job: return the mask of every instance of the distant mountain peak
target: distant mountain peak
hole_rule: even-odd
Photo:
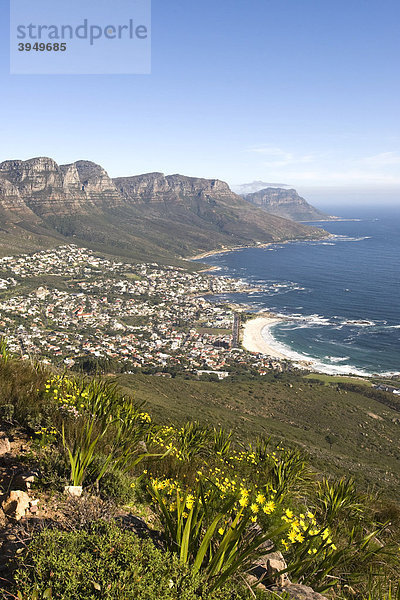
[[[261,208],[271,214],[296,221],[309,221],[328,220],[332,218],[311,205],[292,188],[284,189],[271,186],[256,192],[243,195],[244,199]]]
[[[250,183],[240,184],[236,185],[232,185],[231,188],[234,192],[242,196],[252,193],[254,193],[266,188],[275,188],[288,189],[292,187],[292,186],[286,184],[280,183],[269,183],[262,181],[258,180]]]

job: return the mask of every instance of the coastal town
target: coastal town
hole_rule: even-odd
[[[281,370],[290,366],[287,361],[259,353],[250,352],[241,347],[238,338],[238,311],[245,311],[245,307],[228,304],[217,298],[221,295],[240,293],[250,288],[246,282],[208,273],[191,272],[182,268],[156,264],[131,264],[97,255],[93,251],[73,245],[64,245],[53,249],[26,255],[4,257],[0,259],[0,335],[7,338],[12,352],[24,358],[35,358],[45,363],[72,368],[87,365],[101,365],[104,371],[119,369],[125,372],[142,372],[167,376],[179,373],[222,379],[233,373],[250,371],[262,375],[272,368]]]

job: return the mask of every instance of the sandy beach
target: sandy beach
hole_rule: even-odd
[[[273,325],[282,321],[282,319],[272,316],[261,316],[250,320],[244,324],[243,339],[242,343],[244,348],[250,352],[261,353],[279,359],[288,359],[286,356],[269,346],[262,336],[262,332],[265,327],[270,327]]]

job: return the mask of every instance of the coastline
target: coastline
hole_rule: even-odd
[[[293,360],[288,356],[286,356],[269,345],[264,338],[262,334],[265,328],[270,328],[274,325],[285,320],[276,316],[271,313],[266,313],[265,315],[259,316],[244,323],[242,344],[245,349],[251,352],[264,354],[276,359],[285,360]]]
[[[224,247],[200,253],[194,256],[188,257],[183,257],[184,260],[191,261],[195,261],[204,259],[215,255],[224,254],[240,250],[252,248],[253,249],[261,248],[265,248],[270,246],[279,244],[279,245],[299,242],[322,241],[336,236],[327,232],[324,232],[329,234],[316,238],[301,238],[281,240],[281,241],[278,240],[266,242],[260,242],[256,244],[249,244],[241,245],[233,247]]]

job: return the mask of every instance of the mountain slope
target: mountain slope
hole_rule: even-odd
[[[315,239],[325,235],[321,229],[312,228],[268,214],[232,192],[227,184],[218,180],[210,180],[177,175],[165,176],[160,172],[112,180],[101,166],[89,161],[82,161],[59,166],[53,159],[42,157],[24,161],[7,161],[0,164],[0,226],[27,231],[40,245],[42,236],[49,238],[48,244],[74,237],[74,241],[117,255],[129,256],[140,261],[146,259],[169,260],[175,256],[186,257],[198,252],[234,246],[295,239]]]
[[[261,208],[271,214],[296,221],[328,220],[332,218],[311,205],[303,198],[299,195],[295,189],[287,189],[271,187],[266,188],[243,196],[247,201]]]

